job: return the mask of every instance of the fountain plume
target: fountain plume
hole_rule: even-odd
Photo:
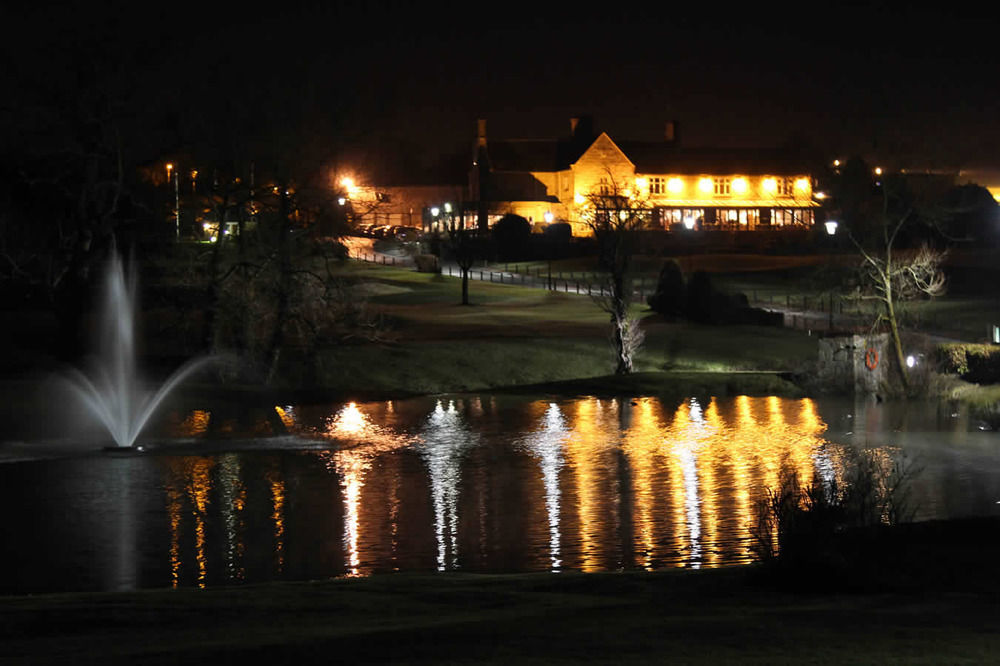
[[[105,277],[100,325],[101,337],[98,354],[89,376],[75,369],[70,372],[70,385],[74,393],[92,416],[104,426],[117,446],[122,448],[133,447],[137,438],[149,419],[171,390],[193,372],[211,359],[205,357],[191,360],[180,367],[154,392],[143,387],[138,372],[135,343],[135,317],[137,297],[137,278],[134,266],[130,265],[127,277],[121,258],[113,251]]]

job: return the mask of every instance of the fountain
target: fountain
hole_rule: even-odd
[[[105,278],[103,308],[100,321],[100,339],[99,352],[89,376],[75,369],[70,372],[70,384],[73,392],[85,406],[89,413],[103,424],[116,444],[108,450],[143,450],[134,443],[146,423],[171,390],[195,370],[211,359],[205,357],[191,360],[179,368],[154,392],[142,387],[138,373],[135,344],[135,316],[137,281],[134,266],[130,266],[127,277],[121,258],[113,251]]]

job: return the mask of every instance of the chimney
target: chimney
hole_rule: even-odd
[[[672,143],[677,144],[678,142],[678,124],[676,120],[671,120],[666,122],[665,133],[665,140]]]
[[[486,119],[479,118],[481,119],[477,119],[477,146],[482,146],[486,145]]]
[[[593,120],[591,116],[583,115],[582,116],[570,118],[571,136],[575,139],[593,139]]]

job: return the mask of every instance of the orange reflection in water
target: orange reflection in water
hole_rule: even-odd
[[[214,459],[205,457],[166,458],[170,481],[167,485],[167,507],[170,526],[170,541],[171,579],[173,587],[178,585],[182,568],[182,561],[180,540],[183,515],[182,501],[185,495],[190,506],[190,516],[193,521],[194,541],[194,557],[197,570],[197,586],[204,587],[207,579],[206,528],[210,500],[211,482],[211,472],[216,463]]]
[[[795,472],[803,484],[811,483],[823,455],[823,425],[811,400],[740,397],[722,402],[712,399],[705,408],[696,398],[683,402],[667,418],[658,399],[640,399],[625,403],[585,398],[569,406],[565,455],[573,472],[575,506],[566,506],[578,516],[577,534],[583,570],[599,569],[608,562],[609,537],[617,533],[629,535],[633,542],[622,547],[635,553],[637,567],[651,568],[671,563],[697,567],[749,561],[746,546],[755,503],[767,487],[776,488],[784,469]],[[614,460],[618,446],[628,465],[623,471]],[[630,507],[616,507],[614,502],[631,501]]]
[[[603,568],[602,557],[608,541],[601,535],[609,521],[613,525],[616,517],[605,512],[602,500],[607,496],[605,487],[606,475],[602,473],[609,465],[605,457],[617,447],[616,433],[608,428],[607,420],[610,412],[617,412],[615,401],[602,401],[595,398],[583,398],[576,402],[569,425],[570,431],[565,441],[565,454],[575,482],[577,528],[580,556],[579,568],[584,571],[597,571]]]
[[[410,446],[415,441],[413,437],[397,433],[388,428],[376,424],[373,417],[352,402],[338,410],[327,422],[323,436],[355,443],[349,448],[322,452],[318,455],[334,470],[340,479],[344,505],[344,541],[347,575],[352,576],[366,575],[369,571],[361,569],[362,557],[360,537],[363,532],[362,521],[362,494],[366,475],[375,459],[382,455],[398,449]],[[390,514],[391,522],[390,529],[393,536],[399,531],[395,522],[398,517],[398,507],[394,507]],[[387,411],[391,413],[393,409],[391,401],[387,405]]]
[[[168,431],[171,437],[196,437],[205,434],[207,431],[211,416],[211,412],[203,410],[193,410],[181,421],[168,424]]]
[[[272,506],[272,512],[271,519],[273,523],[274,553],[275,570],[280,573],[284,569],[285,533],[284,513],[285,501],[285,483],[279,471],[272,468],[267,471],[265,476],[269,487]]]
[[[662,488],[657,470],[662,467],[662,404],[653,398],[642,398],[633,406],[630,402],[622,405],[631,412],[628,426],[622,438],[622,448],[631,466],[632,474],[634,505],[633,517],[635,530],[636,552],[640,566],[650,570],[658,553],[659,543],[656,537],[663,528],[663,521],[657,510]]]

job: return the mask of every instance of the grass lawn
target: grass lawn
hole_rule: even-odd
[[[0,661],[13,664],[114,663],[161,664],[188,663],[493,663],[497,664],[600,663],[990,663],[1000,651],[997,573],[998,538],[995,519],[904,525],[897,542],[903,553],[901,584],[844,592],[818,573],[811,584],[791,586],[752,567],[694,571],[488,575],[454,573],[388,574],[362,579],[217,588],[0,598]]]
[[[387,343],[332,346],[323,350],[317,358],[317,374],[326,388],[347,393],[354,387],[376,392],[433,393],[532,385],[607,377],[614,369],[608,317],[587,297],[516,286],[477,282],[470,282],[471,306],[460,306],[460,279],[420,273],[400,268],[352,264],[345,269],[365,282],[370,305],[388,318]],[[635,362],[638,372],[664,374],[655,382],[636,380],[635,387],[657,385],[668,391],[671,383],[691,380],[692,373],[789,372],[801,369],[816,358],[816,339],[798,331],[760,327],[718,327],[668,321],[637,304],[647,339]],[[767,387],[787,393],[795,388],[769,380]],[[740,385],[752,390],[755,383],[745,378]]]

